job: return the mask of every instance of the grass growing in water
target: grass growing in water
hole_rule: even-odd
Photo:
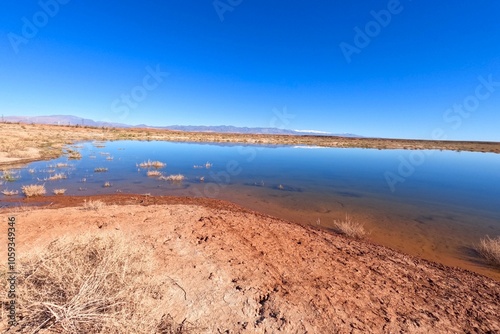
[[[46,190],[44,185],[38,185],[32,184],[34,185],[30,185],[22,186],[22,191],[25,195],[27,197],[31,197],[42,196],[46,194]]]
[[[486,238],[481,239],[479,244],[476,248],[479,254],[489,262],[494,265],[500,266],[500,236],[493,238],[486,236]]]
[[[66,190],[67,189],[54,189],[53,192],[55,195],[61,195],[65,194]]]
[[[166,163],[164,163],[159,161],[155,161],[147,160],[149,161],[145,161],[139,164],[139,167],[144,168],[152,168],[150,167],[157,168],[162,168],[166,166]]]
[[[147,174],[148,177],[158,177],[162,176],[162,173],[156,170],[150,170],[152,171],[148,171]]]
[[[334,225],[333,227],[336,232],[354,238],[361,238],[365,236],[366,232],[363,225],[360,223],[353,221],[352,220],[347,214],[345,220],[336,220],[334,221]]]
[[[68,177],[65,174],[61,173],[57,174],[54,174],[54,175],[47,178],[48,181],[60,180],[61,179],[65,179]]]
[[[19,179],[20,178],[15,171],[13,171],[5,170],[0,178],[8,182],[13,182]]]
[[[83,157],[82,156],[80,152],[69,149],[67,155],[68,159],[73,160],[79,160]]]
[[[181,181],[185,180],[185,176],[181,174],[174,174],[166,177],[164,176],[160,177],[161,180],[164,180],[174,182],[183,182]]]
[[[1,193],[6,196],[13,196],[19,194],[19,191],[15,190],[13,190],[3,189]]]

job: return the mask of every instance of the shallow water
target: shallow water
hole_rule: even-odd
[[[1,189],[20,190],[23,184],[45,184],[48,193],[57,188],[67,188],[66,195],[82,195],[122,193],[149,193],[153,195],[181,195],[212,197],[230,200],[250,208],[301,223],[330,227],[334,219],[342,219],[347,213],[353,218],[364,222],[371,233],[367,239],[425,258],[470,269],[496,277],[498,272],[480,261],[471,248],[482,236],[500,236],[500,155],[489,153],[356,149],[224,145],[159,142],[117,141],[103,144],[86,143],[71,147],[82,154],[81,160],[68,160],[67,156],[55,160],[32,163],[18,172],[19,180],[5,183]],[[187,178],[182,182],[174,183],[145,175],[149,170],[136,165],[149,159],[165,162],[168,166],[158,169],[163,175],[182,174]],[[68,178],[54,181],[43,180],[57,173],[64,173]],[[108,168],[107,172],[93,172],[96,167]],[[58,163],[69,163],[68,167],[54,167]],[[390,181],[398,180],[391,189]],[[105,182],[111,183],[111,187],[104,187]],[[213,165],[209,168],[204,167],[207,162]]]

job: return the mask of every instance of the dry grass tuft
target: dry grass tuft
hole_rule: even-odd
[[[91,210],[98,211],[106,206],[107,205],[103,202],[99,200],[88,200],[90,201],[84,200],[83,210]]]
[[[67,189],[54,189],[53,192],[55,195],[61,195],[65,194],[66,190]]]
[[[108,170],[108,168],[100,167],[96,168],[95,167],[94,172],[107,172]]]
[[[139,164],[139,167],[144,168],[152,168],[150,167],[157,168],[162,168],[166,166],[166,163],[164,163],[159,161],[155,161],[147,160],[149,161],[145,161]]]
[[[103,186],[104,187],[111,187],[111,183],[107,181],[106,181]]]
[[[10,190],[10,191],[7,189],[3,189],[1,193],[6,196],[11,196],[18,195],[19,193],[19,191],[15,190]]]
[[[335,220],[334,222],[334,226],[333,228],[335,232],[354,238],[361,238],[365,236],[366,232],[363,225],[360,223],[352,221],[350,217],[347,214],[345,220],[340,220],[342,221]]]
[[[154,274],[155,262],[153,251],[142,245],[130,246],[132,238],[118,232],[95,235],[89,234],[59,238],[43,249],[33,250],[20,260],[19,265],[17,308],[19,323],[17,328],[22,332],[36,333],[42,330],[58,333],[186,333],[190,330],[185,322],[177,324],[165,310],[165,304],[168,298],[158,298],[163,282]]]
[[[65,179],[68,177],[65,174],[61,173],[57,174],[54,174],[54,175],[47,178],[48,181],[52,181],[57,180]]]
[[[54,166],[57,168],[60,168],[69,167],[69,164],[67,163],[58,163]]]
[[[13,182],[19,179],[20,178],[19,174],[15,171],[9,170],[5,170],[0,177],[0,179],[1,179],[8,182]]]
[[[44,185],[38,185],[32,184],[34,185],[30,185],[22,186],[22,191],[25,195],[27,197],[31,197],[42,196],[46,194],[46,190]]]
[[[147,172],[147,176],[150,177],[158,177],[162,176],[162,173],[156,170],[151,170]]]
[[[493,265],[500,266],[500,235],[496,238],[491,238],[487,235],[486,238],[481,239],[479,244],[476,249],[480,255]]]
[[[185,176],[181,174],[174,174],[166,177],[164,176],[160,177],[161,180],[164,180],[174,182],[183,182],[181,181],[185,180]]]
[[[73,160],[80,160],[82,157],[81,153],[77,151],[69,150],[68,151],[67,155],[68,159]]]

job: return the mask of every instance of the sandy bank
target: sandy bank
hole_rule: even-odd
[[[119,205],[111,204],[97,211],[84,211],[81,207],[81,198],[69,199],[66,205],[77,206],[39,209],[2,209],[0,216],[2,221],[7,221],[8,215],[15,214],[18,222],[17,244],[19,256],[30,251],[33,247],[46,245],[63,235],[75,235],[87,231],[97,234],[115,230],[131,240],[131,248],[135,244],[144,244],[154,255],[157,260],[153,274],[169,278],[162,287],[160,302],[176,322],[185,320],[197,327],[195,332],[270,333],[281,331],[288,333],[314,333],[417,332],[426,333],[479,332],[500,332],[500,283],[468,271],[452,268],[401,254],[386,248],[361,241],[352,240],[320,230],[296,225],[271,217],[255,213],[221,201],[189,199],[190,203],[153,204],[155,199],[121,196]],[[6,258],[5,247],[1,247],[0,258]],[[5,313],[1,321],[5,325]]]

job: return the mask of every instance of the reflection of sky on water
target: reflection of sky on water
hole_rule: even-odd
[[[49,192],[54,188],[68,188],[67,195],[89,195],[95,193],[133,192],[159,194],[189,194],[189,189],[198,189],[203,193],[204,186],[214,190],[214,186],[205,186],[211,183],[224,185],[219,191],[235,190],[244,191],[245,187],[256,186],[294,192],[310,193],[316,202],[319,194],[382,199],[391,202],[416,203],[429,203],[450,209],[458,207],[464,210],[481,210],[498,216],[500,200],[500,158],[499,154],[440,151],[427,151],[315,148],[291,147],[275,147],[132,141],[107,142],[104,147],[97,147],[91,143],[82,144],[78,149],[82,154],[82,160],[68,160],[64,157],[48,162],[34,162],[21,171],[21,180],[2,186],[18,190],[22,184],[45,183]],[[159,170],[165,175],[182,173],[188,178],[183,184],[174,184],[146,176],[147,169],[140,169],[135,165],[148,159],[166,162],[168,167]],[[395,191],[391,192],[385,177],[387,171],[404,178],[404,182],[395,183]],[[67,179],[56,181],[42,181],[46,177],[60,172],[67,174]],[[55,172],[49,173],[56,162],[67,162],[72,166],[68,168],[55,168]],[[213,163],[212,169],[193,168],[194,165],[203,165],[207,162]],[[94,173],[96,167],[108,167],[108,173]],[[111,182],[112,188],[102,187],[105,181]],[[205,184],[200,186],[199,177],[204,177]],[[415,161],[414,165],[410,166],[402,161]],[[30,174],[27,169],[35,169],[36,173]],[[213,191],[204,195],[213,195]]]

